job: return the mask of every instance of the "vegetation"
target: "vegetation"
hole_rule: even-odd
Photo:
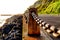
[[[38,13],[41,14],[60,14],[60,0],[39,0],[33,5],[38,9]]]

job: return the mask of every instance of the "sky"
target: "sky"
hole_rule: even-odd
[[[0,0],[0,14],[15,14],[22,13],[20,14],[24,13],[25,10],[30,6],[34,4],[37,0]]]
[[[5,14],[5,15],[8,14],[16,15],[17,14],[23,14],[26,9],[30,6],[34,4],[37,0],[0,0],[0,15]],[[0,16],[0,26],[1,28],[6,21],[6,19],[10,18],[11,17],[13,16]]]

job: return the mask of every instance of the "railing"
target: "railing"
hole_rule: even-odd
[[[37,23],[38,25],[39,23],[39,26],[43,28],[45,31],[46,29],[46,32],[52,35],[52,36],[58,38],[56,37],[60,37],[60,29],[59,29],[54,26],[47,23],[41,19],[33,12],[31,13],[33,14],[31,14],[33,18]]]
[[[53,37],[57,38],[60,37],[60,29],[56,28],[56,27],[45,22],[44,20],[41,19],[33,12],[30,14],[36,22],[37,24],[39,24],[40,27],[44,30],[46,30],[46,31],[48,34],[51,34]],[[13,34],[18,34],[18,31],[20,31],[22,35],[22,21],[21,18],[19,17],[20,19],[17,19],[20,20],[20,23],[19,22],[17,22],[18,24],[16,24],[17,25],[16,27],[18,26],[18,29],[20,26],[18,26],[19,23],[21,25],[21,28],[19,30],[14,31],[15,29],[10,32],[9,32],[9,36],[6,37],[6,40],[9,37],[13,36]],[[11,23],[15,23],[16,21],[14,20],[14,22]],[[27,20],[28,17],[26,18],[25,16],[26,20]],[[12,33],[14,33],[12,34]],[[21,24],[20,23],[21,23]],[[14,28],[15,28],[15,27]],[[20,30],[21,30],[21,31]],[[12,31],[13,31],[13,32]],[[19,35],[20,35],[20,34]]]

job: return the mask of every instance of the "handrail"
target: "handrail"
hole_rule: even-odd
[[[43,28],[45,31],[46,29],[46,32],[52,35],[57,38],[58,37],[60,37],[60,29],[59,29],[54,26],[47,23],[41,19],[33,12],[31,13],[33,14],[31,14],[33,18],[37,23],[38,25],[39,23],[39,26]]]

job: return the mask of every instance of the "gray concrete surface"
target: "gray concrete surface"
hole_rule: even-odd
[[[38,16],[47,23],[55,26],[58,28],[60,28],[60,16]]]
[[[47,15],[43,16],[42,15],[40,16],[39,14],[39,18],[40,18],[46,22],[47,23],[51,25],[53,25],[58,28],[60,29],[60,16],[45,16]],[[46,33],[42,31],[46,37],[50,37],[47,39],[54,40],[60,40],[60,38],[54,38],[54,37],[47,34],[46,36]]]

